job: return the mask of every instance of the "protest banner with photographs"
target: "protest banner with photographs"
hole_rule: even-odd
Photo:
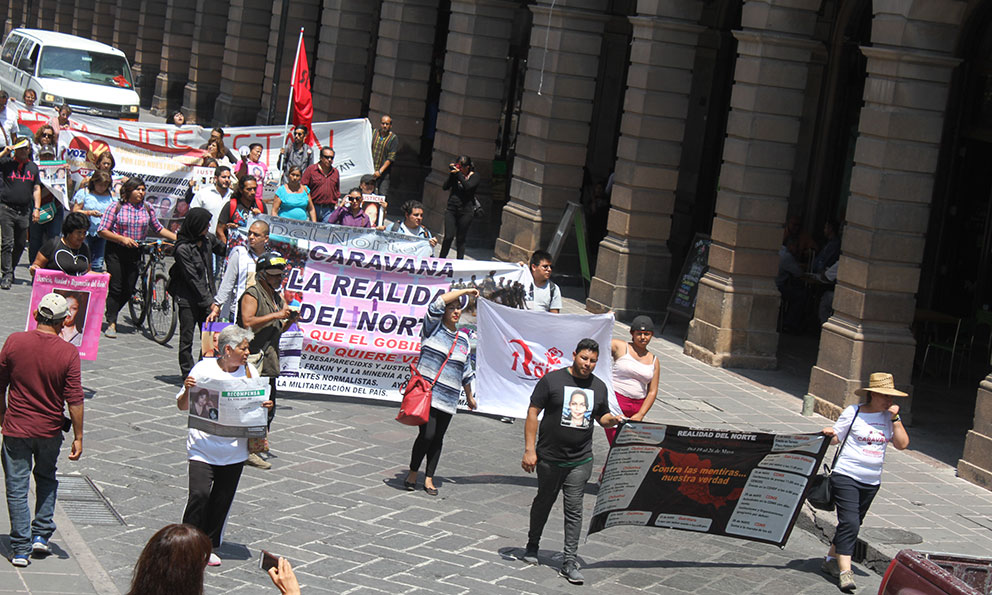
[[[668,528],[714,534],[784,546],[797,519],[807,486],[822,460],[831,439],[821,434],[781,435],[751,432],[699,429],[642,422],[626,422],[621,427],[606,462],[588,534],[621,525]]]
[[[189,408],[188,427],[197,429],[213,435],[227,437],[259,438],[266,436],[267,410],[261,406],[269,397],[270,388],[268,378],[255,376],[238,378],[202,380],[189,389]]]
[[[70,276],[60,271],[41,269],[35,272],[27,321],[26,330],[34,329],[37,325],[33,315],[44,295],[54,292],[66,298],[69,311],[60,336],[78,348],[81,360],[97,360],[103,316],[110,276],[105,274],[94,273],[78,276]]]
[[[42,161],[38,162],[39,174],[39,180],[44,187],[61,203],[64,209],[68,210],[70,209],[67,184],[68,176],[68,167],[64,160],[56,161]]]

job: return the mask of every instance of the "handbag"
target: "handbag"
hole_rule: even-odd
[[[46,224],[53,220],[56,214],[56,206],[55,201],[51,201],[40,206],[38,224]]]
[[[262,437],[249,437],[247,440],[247,446],[249,454],[253,454],[266,453],[270,450],[268,441],[267,440],[267,435]],[[248,378],[252,377],[249,365],[246,364],[245,369],[246,375]]]
[[[481,219],[485,218],[486,214],[485,210],[478,199],[473,197],[473,215],[475,219]]]
[[[807,502],[813,507],[820,510],[828,511],[832,511],[836,508],[833,499],[832,490],[830,486],[830,477],[842,450],[853,428],[854,423],[860,411],[860,405],[857,409],[848,431],[836,452],[831,464],[828,466],[825,462],[823,466],[824,471],[812,478],[809,483],[807,488],[806,497]]]
[[[429,418],[433,387],[439,379],[444,367],[451,355],[458,339],[458,334],[456,330],[456,336],[443,363],[442,364],[434,381],[430,383],[421,375],[414,364],[410,363],[411,376],[403,390],[403,397],[399,411],[395,420],[404,425],[419,426],[428,422]]]

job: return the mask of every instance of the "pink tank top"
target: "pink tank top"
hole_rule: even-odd
[[[630,355],[630,348],[628,344],[627,351],[614,362],[613,371],[613,389],[619,394],[631,399],[640,400],[646,397],[649,385],[654,375],[654,366],[656,355],[648,365],[638,361]]]

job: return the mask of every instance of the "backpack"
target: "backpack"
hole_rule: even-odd
[[[237,210],[238,198],[232,197],[229,204],[229,216],[232,220]],[[255,208],[258,208],[261,212],[265,213],[265,208],[261,200],[257,197],[256,193],[255,202]]]

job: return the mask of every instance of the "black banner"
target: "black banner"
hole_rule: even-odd
[[[621,428],[606,463],[589,531],[590,535],[611,526],[628,525],[669,528],[721,535],[783,546],[787,541],[796,520],[809,480],[818,470],[830,440],[820,433],[786,435],[691,428],[642,422],[627,422]]]

